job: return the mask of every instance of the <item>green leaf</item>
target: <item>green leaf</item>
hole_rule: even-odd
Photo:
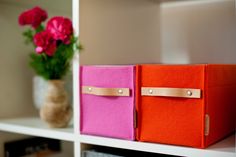
[[[25,30],[23,33],[24,38],[25,36],[25,43],[28,44],[33,43],[33,31],[30,29]]]
[[[30,54],[30,59],[29,64],[35,72],[37,75],[41,76],[45,79],[47,80],[52,79],[61,79],[70,71],[71,63],[75,50],[78,49],[77,42],[78,44],[78,38],[72,36],[70,44],[66,45],[67,44],[60,43],[60,45],[58,45],[57,49],[54,55],[52,56],[47,56],[44,52],[41,54],[37,54],[34,52]],[[27,30],[24,34],[33,44],[33,34],[32,30]],[[42,28],[37,28],[40,29],[36,31],[38,31]]]
[[[44,30],[44,26],[41,24],[35,29],[35,33],[36,33],[40,32]]]

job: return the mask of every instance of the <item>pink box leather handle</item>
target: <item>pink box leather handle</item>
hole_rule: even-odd
[[[90,86],[83,86],[81,87],[82,89],[82,93],[84,94],[88,94],[100,96],[130,96],[130,89],[128,88],[105,88]]]

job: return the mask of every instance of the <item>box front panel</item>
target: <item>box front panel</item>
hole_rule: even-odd
[[[190,146],[197,147],[202,147],[204,116],[204,96],[203,92],[204,88],[204,75],[205,65],[193,65],[189,66],[179,65],[145,65],[137,67],[138,71],[138,90],[143,87],[148,87],[174,89],[188,89],[188,88],[200,90],[201,91],[200,98],[194,98],[176,97],[172,95],[171,97],[167,96],[149,96],[145,95],[141,96],[142,93],[138,93],[137,105],[138,115],[138,139],[142,141],[146,141],[164,143]]]
[[[83,66],[81,69],[81,86],[90,86],[102,89],[106,88],[113,89],[125,88],[129,90],[131,96],[111,96],[101,95],[85,94],[81,94],[81,133],[110,137],[126,139],[134,139],[134,126],[133,122],[134,100],[134,66]]]

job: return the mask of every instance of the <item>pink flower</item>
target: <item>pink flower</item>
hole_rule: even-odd
[[[29,10],[25,11],[22,13],[20,15],[18,19],[19,24],[23,26],[24,25],[30,25],[34,28],[37,28],[41,23],[42,22],[46,20],[48,16],[46,11],[42,9],[41,8],[36,6],[36,7],[33,8]]]
[[[70,43],[70,39],[73,32],[73,29],[71,20],[67,18],[63,17],[56,16],[56,17],[51,18],[48,22],[46,28],[46,30],[50,32],[55,40],[61,40],[64,44],[68,44]]]
[[[36,49],[35,49],[38,54],[40,54],[44,52],[49,56],[53,56],[56,50],[56,41],[54,40],[52,35],[47,31],[43,31],[41,32],[40,32],[36,34],[35,34],[34,38],[34,42],[36,46]]]

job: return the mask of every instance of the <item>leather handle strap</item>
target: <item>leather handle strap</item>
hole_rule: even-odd
[[[82,93],[84,94],[88,94],[100,96],[130,96],[130,89],[128,88],[103,88],[91,86],[83,86],[81,87],[82,89]]]
[[[172,97],[189,98],[201,98],[201,90],[199,89],[183,88],[165,88],[159,87],[161,88],[153,87],[141,87],[141,95],[144,96],[155,96]]]

